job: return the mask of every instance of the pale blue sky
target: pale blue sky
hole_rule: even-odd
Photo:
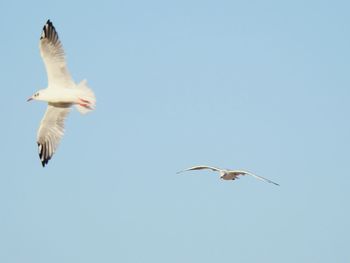
[[[350,237],[349,117],[350,5],[348,1],[152,1],[96,1],[92,4],[85,1],[1,1],[0,8],[2,99],[0,106],[2,125],[0,192],[0,263],[118,262],[223,262],[310,263],[348,262]],[[46,73],[37,48],[41,30],[47,19],[51,19],[64,45],[70,70],[76,82],[86,77],[97,96],[97,110],[84,117],[74,110],[66,122],[66,133],[56,154],[46,168],[42,168],[37,153],[36,132],[46,107],[44,103],[26,103],[26,98],[37,90],[46,86]],[[205,171],[176,175],[176,171],[199,164],[246,169],[280,183],[281,188],[248,177],[233,182],[221,181],[216,175]]]

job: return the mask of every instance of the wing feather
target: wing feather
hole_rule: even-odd
[[[221,169],[214,167],[210,166],[206,166],[200,165],[202,166],[194,166],[178,172],[176,173],[181,173],[186,171],[197,170],[203,170],[208,169],[213,171],[220,172],[221,170]]]
[[[59,38],[55,28],[49,19],[45,25],[44,25],[40,40],[39,46],[41,55],[45,65],[48,78],[48,88],[62,87],[67,88],[74,86],[74,83],[66,65],[65,56],[62,44]]]
[[[64,134],[64,122],[66,118],[70,111],[70,106],[62,106],[58,107],[49,104],[45,114],[41,122],[37,135],[37,140],[39,155],[41,162],[44,167],[52,157],[56,150],[61,139]]]
[[[259,176],[250,172],[242,170],[238,170],[234,171],[229,171],[231,172],[237,175],[237,176],[242,175],[249,175],[263,181],[274,184],[278,186],[279,186],[279,184],[272,181],[268,179],[261,176]]]

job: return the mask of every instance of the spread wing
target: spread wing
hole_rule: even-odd
[[[49,19],[43,28],[39,45],[41,56],[43,60],[45,65],[48,78],[48,87],[52,88],[59,87],[63,87],[67,88],[75,85],[73,81],[66,65],[64,50],[54,26]]]
[[[272,181],[268,179],[261,176],[256,175],[250,172],[241,170],[238,170],[234,171],[230,171],[230,173],[232,173],[236,175],[236,176],[243,175],[250,175],[260,180],[270,183],[274,184],[278,186],[279,186],[279,184]]]
[[[39,157],[44,168],[55,152],[62,137],[64,133],[64,122],[71,108],[68,106],[57,107],[52,105],[48,105],[46,112],[41,122],[37,135],[37,142],[39,150]]]
[[[194,166],[178,172],[176,173],[181,173],[186,171],[197,170],[203,170],[208,169],[214,171],[219,172],[222,170],[220,169],[215,167],[207,166]]]

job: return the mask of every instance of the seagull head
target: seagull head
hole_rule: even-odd
[[[45,93],[44,90],[40,90],[36,92],[32,95],[32,96],[27,99],[27,103],[28,102],[32,100],[42,100],[43,98],[43,94]]]

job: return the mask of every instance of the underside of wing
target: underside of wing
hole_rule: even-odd
[[[214,171],[220,171],[220,169],[215,167],[207,166],[195,166],[188,168],[177,173],[186,172],[184,171],[200,170],[206,170],[208,169]]]
[[[64,133],[64,122],[70,110],[69,106],[56,107],[56,106],[49,105],[43,118],[40,125],[37,136],[37,140],[39,155],[41,162],[44,167],[52,157],[55,152],[62,137]]]
[[[241,170],[229,170],[229,173],[234,174],[232,175],[238,176],[250,174],[249,172]]]
[[[268,179],[261,176],[259,176],[250,172],[246,171],[232,171],[238,174],[236,175],[249,175],[256,178],[257,179],[270,183],[274,184],[278,186],[279,186],[279,184],[272,181]]]
[[[40,38],[40,42],[39,46],[41,55],[45,65],[48,78],[48,87],[63,87],[68,88],[74,85],[74,83],[67,68],[65,58],[64,50],[55,28],[50,20],[48,20],[44,27]]]

